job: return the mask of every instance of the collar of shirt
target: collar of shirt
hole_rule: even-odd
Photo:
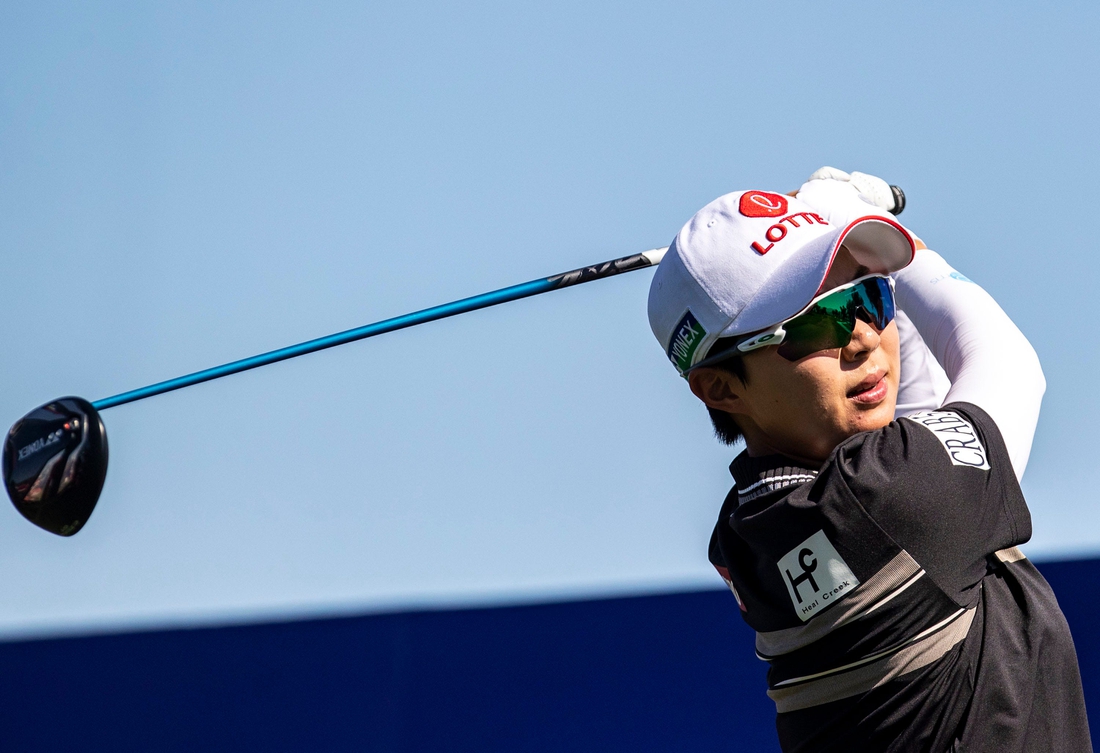
[[[788,457],[777,455],[750,457],[746,451],[742,451],[730,466],[731,473],[735,479],[739,505],[767,494],[814,480],[818,471],[800,466]]]

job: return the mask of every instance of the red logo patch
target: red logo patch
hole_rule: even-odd
[[[740,197],[739,212],[746,217],[757,218],[764,217],[768,218],[781,216],[787,212],[788,203],[786,197],[774,193],[759,191],[748,191]]]

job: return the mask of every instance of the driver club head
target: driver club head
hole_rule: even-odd
[[[35,525],[60,536],[71,536],[81,529],[93,511],[105,481],[108,459],[106,430],[96,409],[86,400],[76,397],[65,397],[36,408],[14,424],[7,434],[3,449],[2,465],[4,485],[16,509]]]

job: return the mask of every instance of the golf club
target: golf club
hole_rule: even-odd
[[[99,411],[351,342],[445,318],[659,264],[668,249],[663,247],[454,301],[242,359],[91,402],[78,397],[59,398],[35,409],[14,423],[4,442],[2,461],[3,481],[8,494],[19,513],[36,525],[59,536],[72,536],[82,528],[94,509],[105,482],[108,459],[107,435]],[[905,198],[900,188],[892,185],[896,216],[905,208]]]
[[[659,248],[417,311],[178,377],[92,402],[76,397],[63,397],[38,407],[17,421],[8,432],[3,449],[3,480],[8,494],[18,512],[34,524],[59,536],[71,536],[83,527],[96,505],[106,477],[108,450],[106,432],[99,411],[299,356],[389,332],[659,264],[668,248]]]

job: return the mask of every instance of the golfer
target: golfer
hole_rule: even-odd
[[[649,301],[650,324],[668,357],[709,411],[720,440],[747,446],[730,467],[736,484],[724,501],[711,541],[710,559],[732,590],[745,621],[755,630],[757,655],[769,663],[768,694],[777,706],[777,730],[783,751],[989,751],[999,753],[1091,750],[1079,670],[1069,629],[1050,587],[1017,546],[1031,538],[1031,518],[1018,482],[1029,455],[1045,382],[1034,349],[990,296],[919,241],[858,189],[879,179],[823,168],[793,197],[766,191],[741,191],[721,197],[700,210],[680,231],[653,279]]]

